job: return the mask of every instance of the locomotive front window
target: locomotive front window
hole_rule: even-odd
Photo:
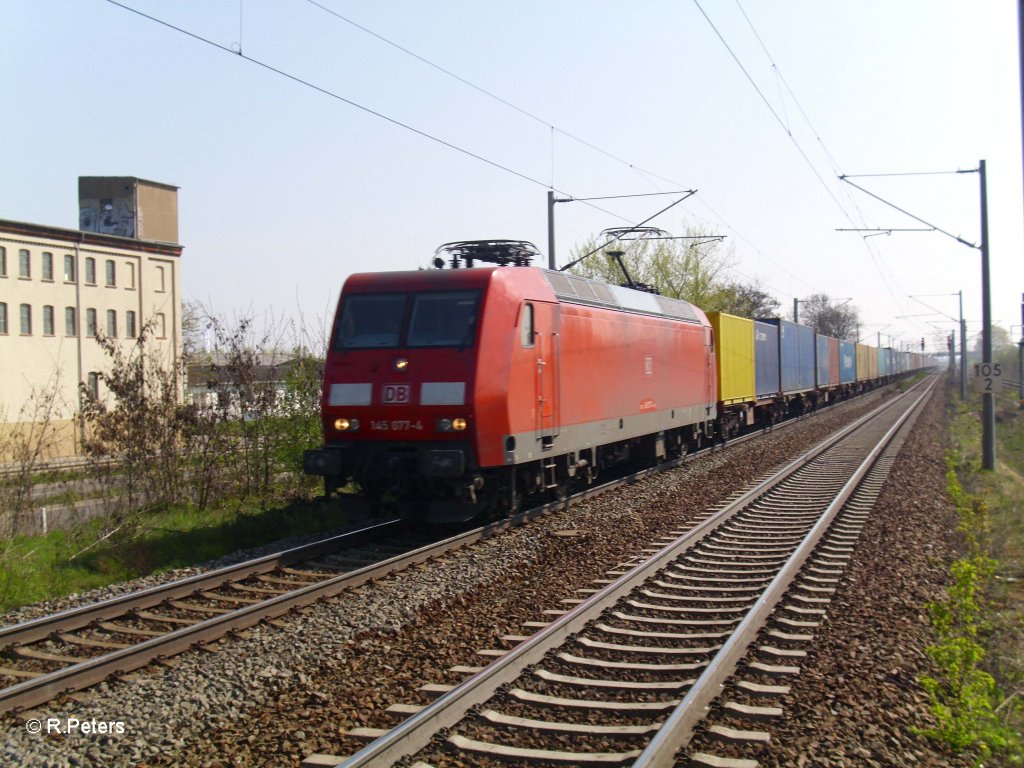
[[[414,296],[407,338],[407,347],[469,346],[474,342],[479,294],[475,291],[448,291],[450,292],[421,293]]]
[[[336,334],[334,348],[339,349],[362,348],[383,348],[399,346],[407,294],[355,294],[346,297],[342,314]]]

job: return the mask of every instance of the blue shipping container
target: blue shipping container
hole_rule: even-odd
[[[776,318],[764,322],[776,325],[779,329],[780,370],[781,390],[784,394],[812,390],[815,385],[816,368],[815,359],[815,334],[812,328],[796,324],[790,321]]]
[[[844,341],[840,341],[840,384],[850,384],[856,382],[856,350],[854,342]]]
[[[778,328],[767,323],[755,321],[754,326],[755,356],[755,386],[757,399],[777,395],[780,391],[778,334]]]
[[[817,356],[816,377],[816,386],[820,388],[824,388],[828,387],[830,380],[829,349],[829,338],[822,335],[816,335],[816,352]]]
[[[890,348],[878,348],[878,372],[879,376],[889,376],[892,372],[892,363],[891,365],[892,351]]]

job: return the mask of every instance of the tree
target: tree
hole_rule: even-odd
[[[1016,380],[1019,374],[1019,349],[1017,344],[1012,340],[1008,331],[1001,326],[993,325],[991,329],[992,349],[992,361],[1002,364],[1003,377],[1007,380]],[[969,360],[981,362],[983,358],[983,335],[979,332],[972,348],[969,353]]]
[[[204,311],[204,331],[208,336],[213,351],[199,354],[192,370],[195,402],[190,406],[187,440],[191,484],[197,505],[204,506],[227,490],[229,481],[236,495],[256,497],[264,507],[283,493],[293,495],[307,492],[311,480],[302,473],[302,451],[321,442],[320,398],[327,333],[317,333],[312,342],[304,327],[289,326],[285,329],[268,322],[260,333],[256,331],[253,318],[244,317],[231,322]],[[290,328],[291,341],[283,338]]]
[[[190,300],[182,302],[182,330],[183,352],[186,358],[191,360],[204,349],[204,338],[208,323],[209,312],[197,301]]]
[[[738,316],[753,319],[778,317],[780,308],[780,302],[755,284],[746,284],[735,282],[729,286],[729,299],[722,311]]]
[[[720,240],[708,240],[713,235],[691,226],[686,232],[687,240],[624,240],[608,246],[619,248],[625,252],[621,258],[633,282],[648,285],[661,295],[686,300],[704,309],[716,309],[728,300],[729,296],[727,274],[734,261],[732,250],[723,246]],[[602,248],[572,268],[572,273],[614,284],[626,284],[626,279],[621,268],[609,255],[609,248]],[[573,259],[596,249],[600,242],[592,239],[573,249]]]
[[[626,278],[620,266],[608,253],[611,247],[623,249],[622,261],[632,280],[650,287],[661,295],[685,300],[707,311],[720,311],[748,318],[773,317],[778,314],[779,302],[755,284],[746,284],[730,279],[729,271],[735,262],[734,252],[713,235],[697,227],[688,227],[685,240],[653,240],[623,241],[595,252],[572,268],[573,273],[614,284],[626,284]],[[595,251],[599,242],[592,239],[574,249],[573,258]]]
[[[992,350],[995,355],[1005,348],[1010,347],[1017,347],[1011,339],[1009,332],[1003,327],[996,325],[992,325],[991,330]],[[983,339],[982,333],[978,332],[973,349],[980,360],[982,355]]]
[[[8,462],[8,470],[0,479],[0,540],[25,532],[21,524],[32,517],[37,474],[46,472],[45,460],[51,458],[60,438],[58,423],[61,414],[67,407],[61,396],[61,371],[56,367],[45,385],[33,386],[27,400],[22,406],[13,422],[8,421],[6,407],[0,406],[0,461]]]
[[[799,315],[800,323],[812,327],[817,333],[842,340],[856,341],[857,330],[859,323],[858,313],[855,307],[845,304],[835,305],[830,297],[823,293],[816,293],[801,301],[802,309]]]

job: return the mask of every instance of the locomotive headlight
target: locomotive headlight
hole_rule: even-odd
[[[394,370],[399,371],[404,371],[408,369],[409,364],[409,360],[405,358],[398,358],[393,361],[393,366]]]
[[[358,419],[339,418],[334,421],[334,428],[339,431],[357,431],[359,428],[359,423]]]
[[[446,418],[438,419],[436,422],[436,429],[441,432],[462,431],[466,429],[467,425],[466,418],[458,417],[453,419]]]

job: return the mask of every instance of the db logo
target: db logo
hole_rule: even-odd
[[[393,384],[391,385],[383,385],[382,394],[382,401],[386,404],[406,404],[410,402],[410,385],[406,384]]]

